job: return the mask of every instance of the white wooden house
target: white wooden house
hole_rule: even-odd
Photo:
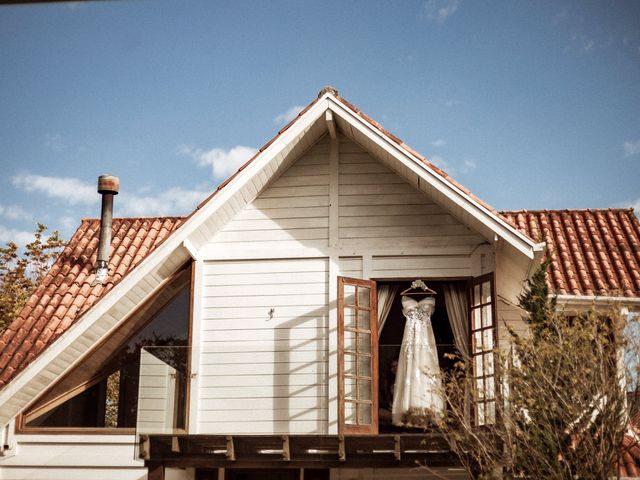
[[[465,478],[437,434],[411,430],[385,424],[382,413],[390,363],[398,351],[405,322],[394,300],[383,328],[378,332],[379,291],[405,287],[418,278],[437,291],[433,327],[440,357],[457,349],[443,292],[454,287],[465,293],[466,345],[476,364],[477,385],[486,395],[474,408],[478,418],[491,418],[492,348],[505,346],[506,328],[524,329],[516,298],[547,246],[556,252],[548,281],[564,303],[585,306],[608,295],[632,311],[640,306],[640,225],[632,210],[496,212],[332,90],[328,88],[187,218],[114,219],[107,280],[96,284],[94,270],[100,221],[84,220],[60,258],[13,325],[0,337],[0,423],[3,427],[0,479],[203,479],[304,478],[311,479],[436,478],[414,468],[415,460],[429,464],[443,478]]]

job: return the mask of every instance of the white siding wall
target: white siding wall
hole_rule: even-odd
[[[148,478],[143,461],[135,460],[135,435],[17,435],[14,439],[16,446],[16,455],[0,459],[0,479],[23,480],[139,480]]]
[[[355,143],[341,136],[339,159],[339,214],[340,240],[342,245],[370,246],[374,247],[475,245],[483,241],[475,234],[423,194],[379,162]]]
[[[282,259],[281,260],[219,261],[206,262],[204,268],[201,343],[199,432],[204,433],[322,433],[327,430],[327,305],[328,259]]]
[[[270,249],[288,249],[303,246],[326,246],[328,241],[329,189],[329,166],[327,137],[324,137],[262,193],[258,197],[255,201],[247,206],[214,237],[212,243],[227,252]]]
[[[339,260],[340,277],[341,276],[353,278],[362,278],[362,257],[341,257]]]
[[[514,272],[514,268],[510,253],[503,250],[499,252],[496,261],[496,288],[498,296],[497,304],[498,335],[501,347],[508,350],[510,342],[510,336],[509,329],[521,335],[526,335],[528,332],[528,327],[522,318],[525,313],[518,305],[518,296],[522,291],[524,287],[524,280],[519,278]]]
[[[424,255],[409,255],[399,256],[374,256],[372,259],[372,267],[371,278],[435,278],[458,277],[467,277],[471,275],[471,263],[468,255],[441,255],[437,256],[433,255],[428,256]]]
[[[144,349],[141,351],[140,380],[138,391],[137,432],[144,434],[166,434],[174,432],[174,416],[177,382],[175,369]]]
[[[345,137],[340,135],[337,148],[326,135],[243,209],[203,246],[202,298],[198,313],[201,325],[196,337],[201,349],[197,371],[198,433],[320,433],[337,431],[335,414],[337,390],[326,378],[336,375],[337,314],[328,308],[336,304],[338,275],[359,278],[459,278],[472,276],[472,251],[484,241],[427,197]]]

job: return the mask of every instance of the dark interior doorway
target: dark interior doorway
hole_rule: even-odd
[[[398,292],[394,299],[391,309],[379,337],[379,407],[379,433],[387,433],[408,431],[412,429],[392,425],[390,416],[395,378],[393,366],[398,359],[403,336],[406,319],[402,311],[401,297],[400,293],[411,286],[411,281],[397,282],[388,282],[378,281],[378,288],[383,285],[398,285]],[[428,287],[436,291],[435,300],[435,309],[431,319],[437,349],[439,366],[444,372],[452,370],[455,361],[447,354],[456,354],[457,350],[455,346],[453,333],[446,310],[443,286],[453,282],[427,281]]]

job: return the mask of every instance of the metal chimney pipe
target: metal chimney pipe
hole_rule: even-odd
[[[101,214],[100,233],[98,250],[95,273],[95,283],[104,283],[108,276],[108,271],[109,251],[111,242],[112,228],[113,202],[113,197],[119,193],[119,178],[111,175],[101,175],[98,179],[98,191],[102,196]]]

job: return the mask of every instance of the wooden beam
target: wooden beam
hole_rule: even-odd
[[[283,460],[287,462],[291,460],[289,437],[287,434],[282,437],[283,439],[282,452]]]
[[[231,461],[235,461],[236,460],[235,449],[234,445],[233,438],[232,436],[227,436],[226,439],[226,456],[227,460]]]
[[[337,138],[337,133],[336,124],[333,115],[332,111],[328,109],[325,114],[325,118],[329,132],[330,136],[333,140]]]
[[[164,472],[165,468],[162,462],[149,462],[147,465],[148,470],[147,479],[150,480],[164,480],[165,478]]]
[[[139,438],[139,455],[138,453],[139,458],[146,460],[150,460],[151,456],[150,447],[150,440],[148,435],[141,435]]]
[[[149,467],[160,464],[165,468],[361,468],[388,468],[413,467],[418,462],[434,467],[459,467],[459,463],[441,434],[392,434],[345,436],[333,435],[243,435],[236,436],[210,435],[149,435],[150,448],[145,465]],[[180,451],[171,448],[175,438],[180,442]]]

